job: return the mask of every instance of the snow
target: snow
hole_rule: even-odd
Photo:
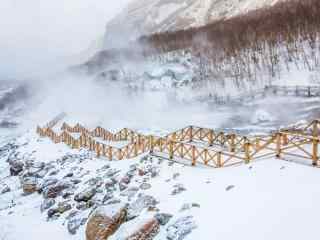
[[[318,185],[320,180],[319,169],[275,159],[264,159],[247,165],[218,169],[203,167],[193,167],[174,163],[171,167],[166,159],[160,165],[160,175],[150,180],[151,188],[142,192],[155,197],[160,202],[157,206],[161,212],[174,214],[167,226],[177,221],[181,217],[192,215],[197,226],[185,239],[218,239],[223,240],[236,239],[300,239],[318,240],[318,216],[320,212],[320,191]],[[85,239],[83,226],[75,236],[70,235],[63,226],[64,220],[46,221],[45,215],[41,214],[39,208],[42,197],[36,193],[28,196],[21,196],[22,190],[14,178],[5,178],[8,174],[7,164],[1,159],[0,179],[15,190],[0,196],[0,225],[4,230],[0,232],[0,238],[8,240],[29,239],[66,239]],[[78,152],[68,148],[61,144],[54,144],[46,139],[37,140],[36,136],[29,133],[18,140],[22,143],[28,141],[28,145],[22,147],[22,151],[26,154],[37,151],[34,155],[37,161],[49,161],[60,157],[69,152]],[[79,165],[87,170],[93,171],[103,166],[107,163],[123,172],[127,170],[131,164],[140,162],[140,158],[129,160],[110,162],[104,159],[94,159],[87,159]],[[176,184],[183,184],[187,190],[177,195],[170,195]],[[188,203],[197,203],[201,207],[181,211],[182,205]],[[165,225],[155,239],[160,240],[166,239],[167,230]],[[14,208],[2,209],[13,201],[17,204]],[[74,165],[67,166],[63,173],[67,173]],[[148,213],[143,213],[140,220],[149,217]],[[229,185],[235,186],[230,191],[226,190]],[[172,177],[177,173],[181,174],[177,178]]]

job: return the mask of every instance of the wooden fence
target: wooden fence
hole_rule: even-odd
[[[224,96],[210,95],[209,97],[205,97],[205,99],[200,99],[203,101],[210,101],[216,104],[239,104],[250,101],[254,99],[260,99],[264,98],[268,96],[284,96],[307,97],[320,97],[320,86],[288,86],[270,85],[272,86],[267,86],[261,89],[245,92],[236,96],[229,96],[231,95]]]
[[[223,132],[216,132],[210,129],[193,126],[189,126],[162,137],[151,135],[144,135],[130,129],[125,128],[115,133],[113,133],[101,127],[90,130],[79,124],[72,127],[65,123],[61,126],[62,133],[58,134],[53,131],[52,127],[37,127],[37,133],[43,137],[48,137],[55,143],[59,143],[63,142],[72,148],[86,148],[96,153],[97,157],[105,157],[110,160],[122,160],[136,157],[144,153],[149,152],[155,154],[164,154],[171,159],[182,159],[190,161],[193,166],[197,164],[202,164],[214,167],[222,167],[229,166],[241,163],[249,163],[255,159],[274,156],[280,158],[287,156],[291,156],[310,160],[315,167],[319,164],[319,138],[320,120],[314,120],[304,128],[300,129],[284,129],[266,136],[262,136],[248,137],[235,134],[227,134]],[[128,141],[129,143],[123,147],[115,147],[107,143],[109,141]],[[78,133],[79,137],[73,137],[74,133]]]

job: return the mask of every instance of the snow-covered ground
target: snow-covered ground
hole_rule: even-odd
[[[169,227],[182,217],[192,216],[191,223],[186,225],[191,231],[184,239],[286,239],[318,239],[317,221],[320,210],[320,191],[317,184],[320,180],[319,169],[275,159],[265,159],[246,165],[217,169],[184,165],[155,157],[140,157],[136,159],[110,162],[105,159],[97,159],[83,151],[71,150],[62,144],[55,145],[47,139],[39,139],[32,131],[15,140],[18,149],[12,151],[10,159],[33,160],[37,162],[43,162],[48,171],[43,177],[37,179],[39,183],[52,178],[62,181],[72,181],[77,179],[82,181],[69,189],[71,193],[64,199],[59,195],[53,208],[60,202],[69,201],[72,209],[54,217],[47,218],[47,209],[41,213],[40,208],[44,200],[43,194],[35,193],[25,196],[18,176],[10,176],[9,165],[6,161],[7,157],[6,151],[0,152],[0,191],[6,185],[10,186],[10,191],[0,195],[0,239],[10,240],[25,239],[85,239],[85,225],[81,225],[74,236],[68,232],[68,224],[72,219],[87,218],[93,208],[100,203],[106,194],[105,184],[110,181],[110,169],[119,170],[113,177],[119,181],[134,165],[139,169],[154,169],[155,174],[139,176],[136,172],[124,191],[116,187],[113,192],[113,198],[131,204],[138,198],[139,192],[154,197],[158,203],[156,207],[160,213],[166,213],[172,215],[168,223],[160,228],[160,232],[155,239],[161,240],[167,238]],[[74,217],[70,217],[70,213],[74,211],[79,204],[74,199],[74,195],[90,187],[100,186],[92,199],[94,206],[77,211]],[[140,213],[140,218],[153,214],[144,209]],[[127,189],[132,189],[134,197],[128,198],[125,193]],[[67,157],[62,158],[68,154],[78,154]],[[58,172],[54,175],[50,174],[54,171]]]

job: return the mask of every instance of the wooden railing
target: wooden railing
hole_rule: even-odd
[[[227,134],[223,132],[216,132],[211,129],[191,126],[181,129],[162,137],[158,136],[141,134],[131,129],[125,128],[115,133],[113,133],[99,126],[93,130],[89,130],[79,124],[72,127],[65,123],[62,126],[62,133],[58,134],[48,127],[42,128],[38,127],[37,131],[40,136],[47,136],[55,143],[63,142],[73,148],[86,148],[96,153],[97,157],[103,156],[110,160],[121,160],[136,157],[143,153],[150,152],[154,154],[163,154],[167,156],[171,159],[182,159],[190,161],[192,165],[200,164],[216,167],[222,167],[229,166],[241,163],[249,163],[255,159],[274,156],[280,158],[284,156],[292,156],[311,160],[313,165],[318,165],[319,161],[319,152],[318,154],[320,121],[315,119],[307,126],[301,129],[284,129],[266,136],[262,136],[248,137],[235,134]],[[123,147],[115,147],[107,143],[109,141],[128,141],[129,143]],[[78,138],[71,136],[75,133],[79,134]]]
[[[259,99],[264,98],[267,96],[284,96],[307,97],[320,97],[320,86],[288,86],[270,85],[260,89],[244,92],[238,95],[234,96],[229,95],[225,96],[209,95],[210,96],[200,100],[204,101],[209,101],[213,102],[217,104],[228,104],[226,103],[239,104],[249,101],[253,99]]]

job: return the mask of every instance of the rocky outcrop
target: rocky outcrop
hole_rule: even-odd
[[[86,240],[105,240],[109,238],[120,226],[126,220],[126,216],[127,212],[125,206],[122,203],[105,206],[102,206],[95,210],[88,221],[86,228]]]

